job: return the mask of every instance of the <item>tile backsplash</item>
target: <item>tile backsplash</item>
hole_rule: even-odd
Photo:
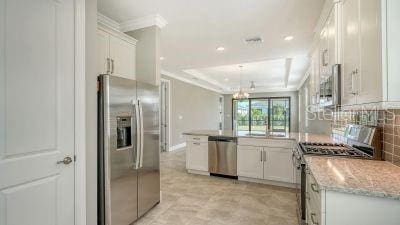
[[[384,160],[388,161],[400,167],[400,112],[399,108],[394,110],[386,110],[354,111],[338,111],[333,113],[332,120],[332,132],[335,134],[342,134],[344,131],[347,124],[355,124],[377,126],[381,128],[382,135],[383,155]]]

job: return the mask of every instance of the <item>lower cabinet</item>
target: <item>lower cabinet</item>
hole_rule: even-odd
[[[237,149],[237,170],[238,176],[241,176],[250,178],[263,179],[263,169],[264,165],[263,158],[263,147],[245,146],[238,146]]]
[[[208,142],[189,142],[188,140],[187,144],[186,157],[186,168],[189,170],[194,170],[208,172]]]
[[[309,170],[307,170],[306,187],[306,224],[311,225],[381,225],[398,225],[400,220],[400,201],[395,199],[371,196],[354,193],[349,193],[330,190],[326,190],[320,187]]]
[[[293,153],[293,149],[282,148],[264,147],[264,151],[266,156],[264,158],[264,179],[283,182],[290,183],[295,183],[294,171],[292,157]]]
[[[295,183],[294,171],[292,159],[292,149],[275,147],[244,146],[240,145],[238,147],[237,168],[238,176],[243,177],[259,179],[289,183]]]

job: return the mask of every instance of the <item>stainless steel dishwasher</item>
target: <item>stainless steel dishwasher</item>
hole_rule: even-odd
[[[216,175],[233,178],[237,178],[237,138],[233,137],[213,136],[208,137],[208,143],[209,147],[208,149],[209,167],[209,171],[211,175]]]

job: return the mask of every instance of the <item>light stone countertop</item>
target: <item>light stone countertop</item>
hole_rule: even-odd
[[[305,156],[306,163],[321,189],[369,196],[388,198],[398,200],[400,200],[400,168],[388,162],[384,161],[356,159],[337,157]]]
[[[224,130],[220,131],[216,130],[195,130],[191,131],[183,132],[183,135],[210,136],[223,136],[228,137],[249,138],[272,139],[293,140],[297,142],[321,142],[336,143],[340,143],[341,141],[332,137],[332,136],[328,135],[314,134],[308,133],[290,132],[286,133],[282,132],[270,132],[266,134],[256,133],[250,133],[246,131],[240,131]]]
[[[400,200],[400,167],[395,166],[389,162],[373,160],[355,159],[340,157],[335,157],[308,155],[304,155],[305,160],[307,165],[321,189],[361,195],[381,197]],[[263,135],[244,132],[236,132],[227,130],[223,131],[213,130],[195,130],[183,133],[185,135],[210,136],[225,136],[243,138],[259,138],[291,140],[298,142],[314,142],[337,143],[343,143],[343,140],[338,139],[328,135],[292,132],[286,133],[271,133]],[[283,136],[275,136],[279,134]]]

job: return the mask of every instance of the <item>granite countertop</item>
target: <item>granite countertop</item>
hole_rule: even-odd
[[[189,131],[182,133],[185,135],[211,136],[223,136],[243,138],[251,138],[270,139],[274,139],[293,140],[297,142],[321,142],[336,143],[340,143],[340,140],[336,139],[329,135],[313,134],[309,133],[289,132],[280,132],[258,133],[250,133],[246,131],[219,130],[192,130],[194,131]]]
[[[321,189],[369,196],[389,198],[391,199],[400,200],[400,167],[395,166],[385,161],[368,160],[360,159],[355,159],[336,157],[306,156],[305,158],[307,165]]]

